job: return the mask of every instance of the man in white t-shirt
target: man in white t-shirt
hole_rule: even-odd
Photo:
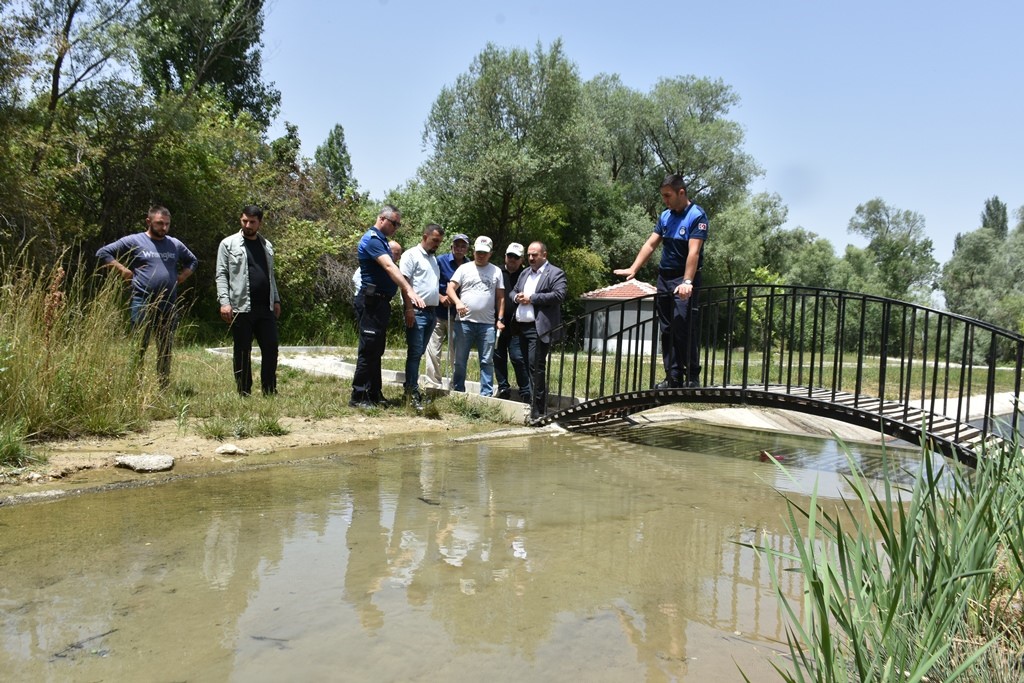
[[[457,345],[452,380],[452,390],[464,392],[467,366],[470,350],[475,347],[478,352],[480,367],[480,395],[491,396],[493,392],[493,351],[497,332],[504,328],[503,322],[505,301],[503,276],[499,268],[489,262],[493,245],[490,237],[480,236],[475,240],[473,261],[460,266],[451,277],[448,286],[448,295],[459,318],[462,333]]]
[[[435,253],[444,236],[444,229],[438,224],[428,224],[423,231],[421,241],[418,245],[405,252],[400,261],[400,270],[417,295],[424,299],[426,306],[419,310],[403,295],[407,346],[404,388],[406,400],[417,408],[422,407],[422,398],[418,384],[420,363],[437,321],[436,310],[439,303],[439,270]]]

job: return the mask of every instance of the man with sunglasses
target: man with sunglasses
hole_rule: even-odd
[[[498,335],[493,354],[495,377],[497,384],[497,398],[511,400],[512,393],[508,375],[508,361],[511,360],[518,388],[517,397],[521,402],[530,403],[530,381],[529,370],[523,355],[519,338],[519,328],[515,318],[517,304],[510,299],[506,301],[505,316],[501,321],[504,325],[504,329]],[[513,241],[506,250],[504,264],[500,267],[506,292],[511,292],[519,278],[524,264],[524,245]]]
[[[358,354],[349,406],[364,408],[388,405],[382,391],[381,360],[385,350],[387,329],[391,311],[390,301],[398,291],[402,290],[404,300],[416,308],[423,309],[426,303],[415,291],[394,262],[388,240],[395,234],[401,225],[400,213],[393,205],[385,205],[381,210],[375,223],[361,238],[357,250],[361,276],[360,288],[354,300],[359,334]]]

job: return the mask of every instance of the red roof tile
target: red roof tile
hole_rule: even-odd
[[[630,299],[654,294],[657,292],[656,287],[645,282],[634,280],[630,280],[602,288],[585,293],[580,296],[581,299]]]

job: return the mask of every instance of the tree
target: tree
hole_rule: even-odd
[[[748,282],[754,269],[768,262],[766,250],[771,242],[771,238],[785,221],[787,212],[778,195],[759,194],[731,204],[723,208],[716,214],[712,224],[714,242],[708,245],[705,259],[708,272],[704,280],[705,285],[716,284]]]
[[[986,200],[984,210],[981,216],[981,227],[991,230],[998,239],[1002,239],[1006,237],[1008,233],[1008,209],[1007,205],[999,200],[998,196],[994,196]]]
[[[582,206],[594,159],[584,115],[581,86],[575,67],[564,55],[560,41],[555,41],[546,52],[539,44],[532,54],[520,49],[503,50],[490,43],[474,60],[468,73],[459,76],[454,86],[443,88],[430,111],[422,137],[431,154],[417,175],[437,200],[445,214],[439,218],[461,230],[490,236],[499,243],[528,236],[559,242],[586,227],[575,223],[576,217],[587,215]]]
[[[272,85],[262,82],[261,39],[263,27],[263,0],[142,0],[146,21],[141,25],[138,60],[142,81],[157,93],[168,92],[192,93],[201,86],[212,85],[220,89],[235,115],[247,111],[264,129],[276,113],[280,102],[280,93]]]
[[[933,242],[925,236],[925,220],[921,214],[888,206],[881,198],[875,198],[857,207],[854,216],[849,222],[848,231],[862,236],[869,240],[867,251],[876,267],[872,279],[878,284],[872,290],[884,296],[912,301],[926,296],[934,286],[939,267],[933,256]]]
[[[353,178],[351,160],[345,140],[344,130],[341,124],[335,124],[324,143],[317,148],[314,155],[314,161],[325,171],[329,188],[339,197],[344,196],[348,191],[357,189],[357,184]]]
[[[655,188],[666,173],[681,173],[687,178],[689,196],[712,214],[743,196],[751,180],[761,174],[761,170],[750,156],[741,151],[743,132],[739,124],[726,118],[731,108],[738,103],[738,96],[721,81],[689,76],[659,80],[648,97],[642,127],[646,141],[658,163],[648,171],[648,183]]]

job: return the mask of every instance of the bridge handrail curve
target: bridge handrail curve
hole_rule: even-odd
[[[925,410],[927,428],[937,427],[952,409],[958,438],[972,415],[979,413],[985,435],[992,430],[998,407],[994,399],[997,387],[1019,398],[1024,357],[1024,336],[987,322],[921,305],[865,293],[791,285],[754,283],[711,286],[699,290],[697,312],[686,333],[700,335],[700,382],[701,386],[783,388],[794,395],[808,396],[822,388],[829,389],[834,400],[853,395],[856,407],[873,398],[889,403],[896,399],[904,408],[901,418],[907,420],[914,410]],[[666,295],[650,294],[607,302],[591,299],[590,310],[560,326],[561,341],[550,348],[547,383],[551,391],[589,401],[615,394],[650,390],[662,375],[656,302]],[[1019,425],[1020,408],[1015,400],[1009,414],[1013,430]],[[1010,369],[1014,374],[1006,380],[1001,376]]]

